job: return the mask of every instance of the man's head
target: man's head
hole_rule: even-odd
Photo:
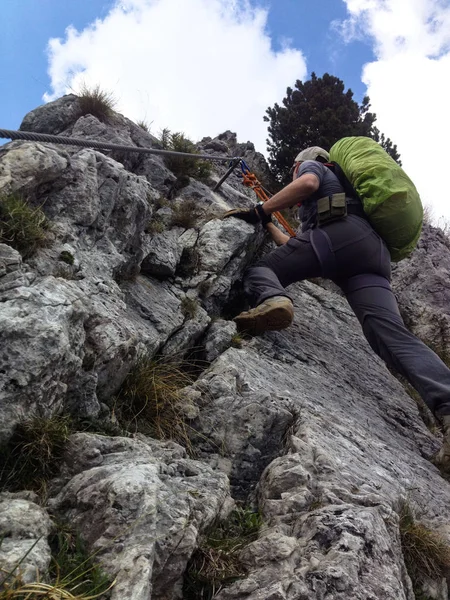
[[[292,166],[293,179],[295,179],[298,168],[301,163],[307,160],[316,160],[320,162],[325,163],[329,162],[330,158],[329,153],[321,147],[316,146],[310,147],[303,150],[296,156],[293,167]]]

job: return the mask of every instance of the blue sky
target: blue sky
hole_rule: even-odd
[[[164,127],[183,132],[195,140],[216,135],[228,129],[236,132],[240,142],[252,141],[260,152],[266,151],[267,124],[262,120],[267,107],[282,101],[288,86],[293,86],[296,79],[307,80],[313,70],[319,76],[326,72],[341,78],[359,102],[366,93],[377,116],[377,127],[397,144],[406,171],[415,182],[424,202],[433,208],[435,215],[450,218],[450,203],[437,178],[431,178],[423,166],[423,156],[446,156],[450,129],[447,105],[450,76],[450,0],[235,0],[0,0],[0,18],[3,26],[0,41],[0,66],[3,77],[0,96],[0,128],[16,129],[27,112],[68,92],[95,85],[115,94],[118,111],[134,121],[145,120],[155,135]]]
[[[111,0],[92,0],[86,1],[64,0],[1,0],[0,9],[1,21],[6,25],[0,38],[0,68],[4,78],[0,100],[0,126],[7,129],[17,129],[26,113],[43,103],[43,94],[50,89],[50,80],[47,72],[48,66],[47,44],[50,38],[64,38],[66,28],[70,25],[80,31],[97,19],[104,19],[115,2]],[[326,72],[337,75],[354,93],[359,102],[367,90],[361,79],[362,65],[374,57],[369,43],[356,41],[347,45],[330,28],[330,23],[336,20],[343,20],[347,15],[345,3],[338,0],[322,0],[317,4],[302,0],[275,0],[260,4],[268,9],[267,29],[270,33],[273,49],[280,50],[284,40],[289,39],[293,47],[301,48],[305,55],[309,74],[314,70],[319,76]],[[298,76],[294,71],[286,81],[284,86],[293,85]],[[243,54],[241,63],[245,64],[246,58]]]

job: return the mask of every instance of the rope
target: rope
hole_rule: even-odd
[[[23,140],[41,142],[46,142],[59,144],[85,147],[89,147],[97,149],[106,149],[126,151],[162,155],[183,156],[188,158],[201,159],[205,159],[215,161],[227,161],[240,160],[239,157],[205,155],[172,151],[121,145],[104,142],[100,142],[88,139],[84,139],[29,132],[0,129],[0,138],[15,140]]]
[[[252,188],[256,194],[259,199],[264,203],[270,199],[262,187],[259,181],[253,173],[251,173],[244,160],[241,161],[242,175],[242,182],[244,186]],[[280,212],[273,212],[274,215],[278,221],[289,234],[291,237],[295,237],[295,233],[294,231]]]

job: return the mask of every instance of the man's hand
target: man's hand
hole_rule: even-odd
[[[254,225],[260,223],[265,227],[267,223],[271,222],[271,214],[267,215],[260,204],[250,209],[233,209],[225,213],[222,218],[234,217],[245,221],[246,222]]]

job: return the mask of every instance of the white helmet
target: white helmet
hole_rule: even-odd
[[[294,163],[301,162],[308,160],[316,160],[319,156],[323,158],[329,163],[330,158],[329,153],[321,147],[314,146],[307,148],[299,153],[296,157]]]

